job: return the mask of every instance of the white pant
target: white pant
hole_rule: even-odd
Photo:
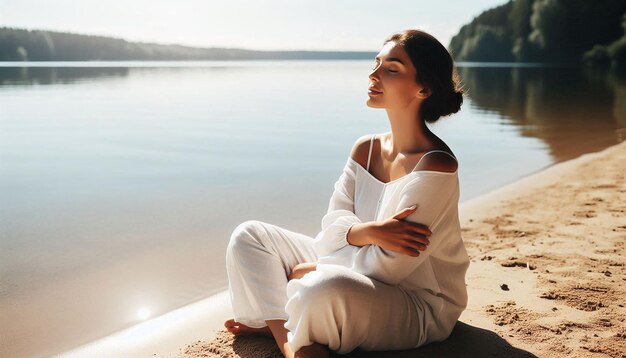
[[[255,328],[267,326],[266,320],[282,319],[287,321],[284,326],[289,330],[288,341],[294,352],[305,346],[318,342],[341,354],[347,353],[358,347],[363,350],[388,350],[413,348],[423,344],[426,339],[424,332],[424,317],[431,314],[400,286],[389,285],[337,265],[325,265],[334,267],[332,271],[316,271],[307,273],[303,278],[288,281],[288,276],[297,263],[318,261],[312,245],[314,238],[257,220],[249,220],[238,225],[233,232],[227,250],[226,262],[231,300],[236,321]]]

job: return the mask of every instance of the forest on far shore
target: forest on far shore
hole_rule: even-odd
[[[261,51],[231,48],[203,48],[178,45],[166,45],[149,43],[131,42],[121,39],[101,36],[87,35],[50,31],[18,29],[14,28],[2,27],[0,31],[0,61],[98,61],[181,60],[288,60],[311,59],[329,60],[342,59],[373,59],[375,52],[360,51]]]
[[[514,62],[534,62],[576,64],[585,64],[606,67],[612,66],[619,67],[626,67],[626,1],[622,0],[512,0],[507,3],[483,12],[461,28],[458,34],[452,38],[448,48],[457,61]]]

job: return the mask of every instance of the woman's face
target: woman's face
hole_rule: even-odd
[[[398,45],[393,41],[386,43],[376,57],[373,70],[369,73],[369,78],[368,99],[366,103],[369,107],[378,108],[404,108],[412,104],[416,105],[427,97],[427,89],[415,81],[416,70],[402,46]],[[419,92],[423,89],[425,92]]]

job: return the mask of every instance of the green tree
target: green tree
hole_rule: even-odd
[[[462,26],[458,34],[451,39],[449,50],[456,60],[489,61],[530,61],[564,63],[580,63],[584,54],[596,45],[609,45],[622,37],[621,20],[626,10],[626,1],[622,0],[514,0],[484,12],[472,20],[469,24]],[[601,58],[604,51],[597,48],[585,58]],[[620,42],[611,47],[614,54],[621,54]],[[607,47],[606,52],[611,56],[611,52]]]
[[[503,62],[512,61],[511,48],[510,41],[503,28],[485,25],[477,25],[474,36],[465,40],[463,46],[460,56],[467,61],[496,61]]]

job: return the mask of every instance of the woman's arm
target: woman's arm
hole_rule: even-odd
[[[318,264],[326,263],[343,265],[365,275],[389,284],[397,284],[402,281],[421,264],[428,258],[431,252],[436,251],[442,240],[445,240],[445,232],[438,236],[438,226],[444,217],[447,210],[451,205],[458,205],[455,189],[458,185],[454,177],[422,175],[411,181],[402,191],[396,211],[416,204],[423,209],[408,216],[405,220],[426,225],[433,232],[428,248],[416,257],[394,251],[386,250],[375,244],[364,246],[350,252],[343,252],[336,255],[318,258]]]
[[[345,165],[342,173],[334,185],[334,191],[330,200],[327,212],[322,219],[322,230],[317,234],[313,245],[315,250],[319,256],[324,256],[339,250],[348,245],[347,234],[351,227],[362,222],[354,212],[354,199],[356,168],[356,165],[348,159]]]
[[[364,246],[370,244],[376,245],[386,250],[396,251],[400,253],[412,256],[418,256],[420,251],[424,251],[430,243],[429,238],[432,233],[424,224],[403,220],[417,211],[417,204],[408,208],[404,208],[387,219],[360,224],[354,224],[348,234],[348,239],[351,245],[358,246]]]

